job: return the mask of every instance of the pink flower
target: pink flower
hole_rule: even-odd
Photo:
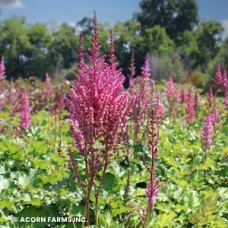
[[[112,153],[111,151],[115,151],[124,134],[128,115],[134,102],[134,98],[130,96],[128,92],[123,92],[123,83],[125,79],[120,70],[116,69],[117,65],[114,54],[114,45],[111,33],[109,59],[109,63],[105,63],[105,56],[99,56],[99,53],[101,46],[98,40],[98,31],[95,16],[94,21],[94,31],[92,39],[92,48],[88,49],[88,53],[84,53],[82,45],[83,39],[82,34],[80,37],[80,49],[77,74],[76,79],[71,86],[71,94],[68,105],[71,117],[74,123],[77,120],[78,126],[71,125],[71,130],[75,140],[75,143],[79,150],[88,154],[87,160],[91,166],[95,166],[95,162],[95,153],[101,153],[95,146],[95,141],[99,141],[103,145],[102,156],[110,157]],[[84,61],[84,57],[87,57],[89,63],[88,64]]]
[[[156,116],[157,121],[160,121],[162,118],[164,114],[164,106],[161,100],[160,92],[158,92],[157,96],[156,105],[155,103],[156,114],[157,118]]]
[[[134,124],[134,142],[138,144],[139,138],[139,132],[144,130],[143,126],[145,122],[146,119],[147,121],[148,113],[151,111],[149,110],[154,94],[155,86],[154,81],[149,79],[150,75],[150,71],[149,62],[148,56],[147,56],[144,64],[141,69],[142,70],[141,75],[141,76],[136,77],[134,81],[139,84],[137,85],[139,86],[134,86],[130,91],[131,95],[135,96],[136,98],[131,115],[131,118]],[[144,131],[144,132],[141,136],[141,140],[144,136],[144,133],[147,133]]]
[[[219,60],[218,62],[216,70],[216,73],[214,78],[213,81],[215,84],[216,85],[218,86],[221,85],[223,79],[222,76],[220,62]]]
[[[165,93],[168,100],[169,101],[175,99],[175,90],[173,81],[172,76],[172,74],[170,74],[170,77],[166,87]]]
[[[190,86],[189,91],[187,97],[187,102],[186,100],[187,106],[185,108],[187,116],[186,121],[188,123],[194,120],[195,118],[194,102],[192,95],[192,90]]]
[[[213,129],[212,117],[210,113],[209,113],[206,118],[206,120],[203,128],[202,129],[201,142],[203,151],[205,151],[205,152],[209,149],[210,149],[212,145],[213,133],[212,135]]]
[[[29,103],[28,94],[26,89],[25,88],[22,96],[22,101],[20,115],[20,130],[21,128],[24,132],[25,131],[30,127],[31,127],[31,121],[30,123],[31,117],[31,108]]]
[[[214,97],[213,101],[213,105],[212,109],[210,113],[211,117],[211,120],[213,127],[214,130],[218,130],[221,124],[220,122],[219,124],[219,122],[221,118],[221,114],[218,108],[217,107],[216,97]]]
[[[149,60],[149,55],[147,55],[145,61],[145,62],[142,68],[141,67],[142,73],[142,78],[147,79],[149,79],[150,75],[150,71]]]
[[[4,62],[4,58],[3,56],[0,62],[0,80],[3,80],[5,77],[5,67]]]
[[[50,81],[48,73],[46,71],[45,80],[45,85],[43,93],[44,99],[47,100],[51,98],[52,92],[52,85]]]
[[[180,103],[184,103],[186,100],[186,93],[184,87],[185,86],[182,86],[180,94],[180,100],[179,101]]]
[[[210,108],[213,102],[213,93],[212,86],[210,86],[208,93],[207,99],[209,106]]]

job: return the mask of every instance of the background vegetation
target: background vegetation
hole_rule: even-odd
[[[223,29],[221,23],[214,21],[200,21],[199,18],[197,4],[195,0],[164,0],[160,1],[152,0],[142,0],[140,4],[140,11],[134,14],[132,20],[126,21],[122,23],[118,22],[113,27],[108,24],[99,24],[99,31],[102,43],[104,44],[108,41],[110,28],[114,29],[116,54],[121,68],[123,68],[124,76],[129,73],[128,67],[130,63],[131,50],[134,49],[137,68],[136,69],[136,75],[140,74],[140,69],[144,60],[146,53],[150,53],[152,73],[153,77],[159,80],[164,78],[168,78],[170,71],[175,72],[173,76],[175,81],[191,81],[195,83],[195,74],[201,83],[196,84],[198,86],[204,86],[209,81],[214,71],[218,58],[222,63],[222,67],[228,60],[228,38],[222,40],[222,33]],[[92,19],[88,17],[82,18],[74,28],[66,23],[59,25],[55,23],[41,24],[42,23],[28,24],[25,17],[20,18],[10,18],[0,23],[0,53],[5,57],[6,73],[8,79],[22,77],[26,78],[33,76],[44,79],[45,72],[48,72],[53,77],[70,75],[77,59],[79,35],[80,31],[84,34],[84,38],[85,47],[89,47],[92,33]],[[106,54],[108,47],[108,42],[107,45],[103,45],[103,50]]]

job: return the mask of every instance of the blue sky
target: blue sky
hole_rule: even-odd
[[[27,18],[27,22],[33,23],[38,22],[46,22],[53,20],[59,23],[66,22],[74,24],[85,16],[89,17],[93,17],[93,10],[96,10],[98,22],[106,22],[113,24],[119,21],[123,21],[131,19],[134,12],[138,12],[140,10],[139,5],[140,0],[0,0],[0,7],[1,9],[0,20],[3,20],[12,16],[24,16]],[[198,0],[199,12],[200,18],[203,20],[211,20],[220,21],[224,27],[225,31],[223,35],[224,37],[228,36],[228,0]]]

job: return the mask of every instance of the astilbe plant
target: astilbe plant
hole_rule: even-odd
[[[213,100],[213,90],[211,85],[208,91],[207,98],[208,107],[210,108],[212,106]]]
[[[154,94],[155,89],[155,85],[154,80],[150,79],[150,75],[149,58],[147,54],[144,64],[141,69],[141,75],[136,78],[135,78],[133,83],[135,86],[131,88],[130,93],[134,96],[136,97],[135,101],[131,115],[131,119],[133,123],[134,141],[135,144],[139,143],[139,141],[143,139],[145,135],[147,130],[145,126],[145,123],[147,126],[148,122],[148,118],[150,110],[149,110],[151,105]]]
[[[31,110],[32,112],[29,102],[28,94],[26,89],[24,89],[22,96],[21,103],[20,120],[20,124],[19,129],[22,131],[26,131],[27,129],[31,127]]]
[[[214,79],[213,78],[214,87],[216,88],[216,92],[219,88],[223,93],[224,97],[224,101],[225,109],[228,109],[228,81],[226,68],[225,66],[224,71],[222,75],[221,70],[220,62],[218,62],[218,63]]]
[[[174,110],[174,105],[177,99],[177,95],[174,84],[172,76],[172,74],[170,74],[169,81],[168,81],[165,89],[165,93],[168,103],[168,112],[170,117],[172,113],[173,115],[174,113],[174,118],[176,114],[175,108]]]
[[[217,90],[219,87],[220,87],[223,82],[223,77],[221,71],[221,67],[220,62],[219,60],[217,66],[215,76],[213,80],[214,84]]]
[[[209,113],[206,118],[205,123],[203,129],[202,127],[201,142],[202,148],[205,153],[205,156],[209,155],[208,154],[208,150],[212,147],[213,135],[213,130],[212,115]]]
[[[43,92],[43,97],[45,101],[49,101],[51,100],[52,92],[52,85],[48,74],[46,71],[45,78],[45,84]]]
[[[84,196],[86,203],[86,213],[87,223],[90,224],[90,200],[94,193],[96,205],[95,204],[96,214],[96,224],[98,224],[98,205],[99,197],[107,168],[112,156],[116,151],[125,131],[128,115],[134,102],[134,98],[130,96],[128,92],[123,92],[123,83],[125,79],[120,70],[117,70],[116,58],[114,54],[114,43],[112,33],[110,35],[110,49],[108,57],[109,63],[105,62],[105,56],[99,56],[99,51],[101,46],[98,40],[98,30],[96,20],[96,16],[94,16],[94,29],[92,39],[92,47],[85,53],[82,46],[83,40],[82,33],[80,36],[80,49],[76,81],[71,86],[71,93],[68,105],[71,119],[71,130],[75,140],[75,144],[83,158],[85,163],[85,177],[89,177],[85,180],[84,187]],[[95,179],[101,169],[101,179],[99,184],[96,184]],[[89,62],[88,64],[83,60],[86,56]]]
[[[188,92],[187,99],[186,103],[187,103],[185,108],[187,116],[185,120],[186,122],[187,123],[188,123],[194,120],[195,118],[194,102],[194,101],[192,93],[192,88],[190,87]]]
[[[179,100],[180,103],[184,103],[186,100],[186,94],[184,86],[183,85],[180,91]]]
[[[142,223],[142,228],[146,227],[146,222],[147,224],[148,217],[151,211],[154,207],[156,200],[156,198],[161,189],[161,185],[156,177],[155,164],[155,159],[157,158],[158,154],[159,133],[160,125],[160,119],[161,113],[157,113],[159,112],[160,100],[159,102],[160,98],[158,95],[158,98],[155,104],[152,108],[151,112],[149,129],[148,133],[150,137],[150,138],[147,145],[151,152],[151,162],[150,164],[145,161],[144,157],[142,158],[143,160],[144,165],[148,172],[150,177],[149,182],[147,185],[146,192],[147,197],[148,201],[148,205]]]
[[[221,125],[221,114],[217,106],[216,96],[215,98],[214,96],[213,100],[213,104],[211,110],[209,110],[210,116],[211,114],[211,119],[213,127],[214,133],[215,131],[216,133],[217,129],[218,131]]]

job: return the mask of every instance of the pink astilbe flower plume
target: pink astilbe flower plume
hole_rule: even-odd
[[[212,125],[214,130],[216,131],[217,129],[218,131],[221,125],[221,121],[220,123],[221,118],[221,114],[217,106],[217,104],[216,97],[213,98],[213,103],[211,113],[210,111]]]
[[[194,102],[192,94],[192,90],[190,86],[188,93],[187,98],[186,104],[187,103],[186,107],[185,108],[187,116],[186,121],[186,123],[188,123],[194,120],[195,118]]]
[[[146,57],[145,62],[142,68],[141,67],[142,73],[142,78],[147,79],[149,79],[150,75],[150,71],[149,60],[149,56],[147,53]]]
[[[212,145],[213,134],[212,131],[213,133],[213,128],[212,117],[210,113],[209,113],[206,118],[206,119],[203,129],[202,127],[201,143],[203,151],[206,153],[207,156],[208,150],[209,149],[210,149]]]
[[[71,130],[75,143],[85,162],[85,171],[88,178],[86,199],[87,223],[90,224],[89,203],[92,192],[92,188],[95,184],[94,179],[99,171],[98,166],[101,167],[103,178],[111,157],[116,151],[120,142],[122,142],[124,134],[126,130],[126,123],[128,119],[128,115],[134,102],[134,97],[131,97],[129,93],[123,91],[123,83],[125,79],[121,71],[116,69],[117,65],[114,54],[114,41],[111,32],[110,45],[110,49],[108,57],[109,63],[105,63],[105,56],[99,56],[101,45],[98,41],[98,30],[95,14],[94,19],[94,27],[92,39],[92,48],[88,49],[88,53],[83,51],[83,38],[80,34],[80,41],[78,66],[76,79],[71,86],[71,94],[68,102],[68,106],[70,113],[70,118],[72,119]],[[95,195],[97,203],[101,189],[102,182],[97,188]],[[88,60],[88,65],[84,60],[85,56]],[[101,182],[104,180],[101,177]]]
[[[52,95],[52,85],[48,74],[46,71],[45,78],[45,85],[44,89],[43,94],[45,100],[50,100]]]
[[[173,81],[172,74],[170,74],[170,77],[165,90],[165,94],[168,101],[174,100],[172,99],[175,98],[175,90]]]
[[[3,56],[0,62],[0,81],[4,79],[5,77],[5,67],[4,62],[4,58]]]
[[[186,100],[186,94],[184,86],[182,86],[180,94],[179,101],[180,103],[184,103]]]
[[[217,66],[215,76],[213,80],[214,84],[219,87],[222,83],[223,79],[221,71],[221,67],[220,62],[219,60]]]
[[[156,177],[155,161],[158,155],[159,132],[160,126],[160,122],[158,118],[160,116],[157,114],[158,110],[156,103],[152,108],[151,111],[151,115],[148,134],[149,134],[150,138],[147,145],[151,152],[151,161],[150,163],[146,162],[144,157],[142,157],[143,163],[145,167],[149,173],[150,177],[149,183],[147,184],[146,193],[148,201],[148,204],[143,223],[142,224],[142,228],[146,227],[146,223],[149,215],[155,204],[156,198],[161,189],[161,185]],[[156,102],[158,105],[159,95],[157,101],[158,102]]]
[[[156,112],[157,118],[156,116],[157,121],[160,121],[164,115],[164,106],[161,100],[161,97],[160,92],[158,92],[157,97],[157,99],[155,105]]]
[[[31,108],[29,102],[28,94],[26,89],[25,88],[22,96],[21,104],[20,119],[20,124],[19,128],[24,131],[25,131],[29,128],[31,127]]]
[[[131,95],[134,95],[136,98],[131,116],[134,126],[133,125],[134,137],[134,143],[137,143],[143,138],[146,133],[146,129],[144,126],[146,122],[146,121],[148,121],[148,117],[150,110],[150,105],[152,101],[154,94],[155,86],[154,81],[149,79],[150,75],[150,71],[148,55],[147,54],[144,64],[141,68],[141,76],[138,76],[134,81],[139,84],[135,84],[130,91]],[[139,132],[143,132],[142,136],[141,134],[140,136]]]
[[[169,116],[174,115],[174,117],[175,119],[176,111],[174,107],[174,105],[177,99],[178,99],[176,91],[174,85],[173,81],[172,74],[170,74],[170,77],[168,82],[167,83],[165,90],[165,94],[168,101],[168,108]]]

